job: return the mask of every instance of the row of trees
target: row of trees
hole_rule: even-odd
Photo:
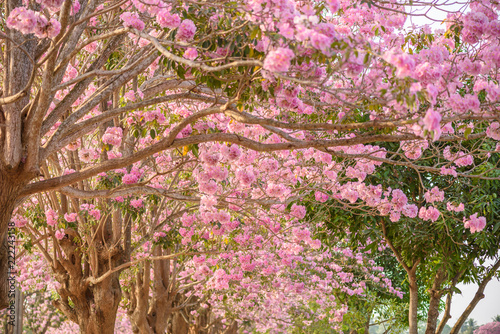
[[[447,17],[444,30],[431,31],[428,27],[404,27],[411,12],[427,2],[393,3],[366,1],[189,1],[7,0],[2,3],[0,30],[2,82],[0,100],[0,239],[4,242],[0,257],[0,307],[9,307],[9,249],[17,239],[18,282],[35,304],[25,314],[45,314],[28,325],[37,333],[65,320],[77,325],[82,333],[112,333],[116,330],[144,333],[185,332],[211,333],[245,331],[272,332],[343,330],[366,332],[371,321],[390,322],[393,329],[409,327],[411,334],[417,334],[419,319],[426,319],[426,334],[441,333],[449,318],[450,300],[459,282],[477,282],[480,288],[469,308],[451,331],[457,332],[482,296],[486,284],[498,273],[499,231],[498,207],[500,131],[498,75],[500,24],[496,2],[468,2]],[[444,318],[438,323],[441,298],[446,298]],[[8,225],[15,223],[17,236],[8,235]],[[56,316],[48,302],[50,298],[60,313]],[[444,4],[432,4],[436,9],[451,10]]]

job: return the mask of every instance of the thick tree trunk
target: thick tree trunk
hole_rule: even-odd
[[[0,309],[4,309],[9,306],[9,302],[13,302],[13,300],[9,300],[9,281],[9,276],[15,279],[15,272],[10,275],[9,262],[9,253],[10,255],[10,261],[14,261],[15,249],[12,247],[16,245],[12,243],[10,248],[7,240],[8,236],[9,228],[15,227],[11,221],[13,211],[15,207],[16,200],[24,184],[14,182],[20,179],[17,174],[5,174],[0,172]]]
[[[181,334],[186,334],[190,333],[190,330],[189,325],[185,320],[182,315],[178,312],[173,315],[172,322],[172,333]]]
[[[446,273],[444,268],[439,268],[437,272],[434,280],[433,285],[430,291],[430,300],[427,321],[427,325],[425,334],[435,334],[436,329],[437,325],[437,320],[439,316],[439,306],[442,295],[441,286],[446,278]]]
[[[409,295],[410,295],[409,314],[409,334],[418,334],[418,320],[417,316],[418,306],[418,288],[416,275],[415,270],[411,270],[408,274],[410,290]]]
[[[85,269],[86,264],[77,238],[63,238],[59,243],[65,254],[57,260],[53,269],[57,280],[62,286],[57,290],[61,298],[53,304],[72,321],[79,325],[81,334],[114,334],[116,315],[122,295],[119,279],[120,271],[114,272],[94,285],[87,283],[88,273]],[[115,268],[123,262],[122,256],[123,252],[120,248],[112,249],[105,249],[102,244],[96,240],[89,248],[94,252],[90,255],[94,278],[109,272],[110,268]],[[77,232],[67,230],[67,233],[72,234]],[[100,236],[105,233],[95,233]]]
[[[93,287],[89,288],[93,297],[92,304],[90,304],[90,308],[87,307],[88,303],[85,304],[87,309],[79,318],[80,334],[113,334],[114,332],[117,311],[121,298],[121,290],[119,284],[118,277],[116,276],[103,284],[99,284]],[[87,317],[83,317],[84,313]]]

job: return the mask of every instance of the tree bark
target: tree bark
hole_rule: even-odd
[[[19,175],[16,173],[3,173],[0,171],[0,253],[0,309],[6,309],[9,305],[9,276],[13,276],[10,278],[15,278],[15,273],[9,275],[10,271],[9,267],[9,249],[11,257],[10,260],[14,260],[15,250],[12,246],[16,246],[12,243],[10,248],[7,240],[9,228],[15,227],[11,221],[13,209],[15,208],[16,200],[24,184],[21,182],[17,183],[14,181],[19,180]]]
[[[439,304],[444,291],[441,290],[441,286],[445,280],[447,276],[444,266],[438,269],[435,276],[431,290],[429,291],[430,295],[430,300],[427,319],[427,325],[425,334],[435,334],[436,329],[437,325],[437,320],[439,316]]]
[[[418,307],[418,287],[416,275],[416,265],[408,273],[410,293],[409,291],[410,298],[409,311],[409,334],[418,334],[418,319],[417,315]]]

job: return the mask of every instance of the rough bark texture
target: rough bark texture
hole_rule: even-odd
[[[418,287],[416,275],[416,270],[412,270],[408,273],[410,293],[409,291],[410,298],[409,311],[409,334],[418,334],[418,320],[417,316],[418,306]]]
[[[67,236],[59,243],[65,254],[54,261],[54,268],[55,275],[61,286],[58,290],[61,298],[53,304],[72,321],[78,323],[81,334],[114,334],[116,315],[122,294],[119,282],[120,271],[114,272],[98,283],[93,285],[88,283],[87,278],[91,275],[96,278],[123,263],[123,250],[119,247],[110,248],[105,247],[106,243],[98,236],[90,246],[90,259],[84,259],[79,242],[80,238],[76,232],[66,229]],[[97,231],[96,235],[108,239],[108,244],[112,236],[105,231]],[[108,223],[99,225],[105,230]],[[87,266],[91,268],[91,272],[85,270]]]
[[[427,319],[427,325],[425,334],[434,334],[436,330],[437,324],[437,320],[439,316],[439,304],[444,291],[441,290],[441,286],[445,280],[447,276],[444,268],[439,268],[435,276],[431,290],[429,291],[430,295],[430,300]]]
[[[16,199],[24,184],[20,178],[18,173],[4,173],[0,172],[0,239],[1,243],[0,258],[0,309],[8,308],[9,302],[8,294],[9,288],[9,283],[8,279],[9,269],[9,249],[7,241],[8,231],[9,224],[11,220],[12,213],[15,207]]]

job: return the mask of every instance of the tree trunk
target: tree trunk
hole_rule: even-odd
[[[122,295],[119,279],[120,271],[114,272],[94,285],[87,282],[88,276],[84,272],[85,263],[78,238],[71,237],[60,240],[59,244],[66,255],[56,260],[54,271],[56,278],[61,285],[58,289],[60,299],[53,304],[72,321],[79,324],[81,334],[113,334],[117,312]],[[123,262],[122,258],[123,252],[120,248],[110,249],[105,249],[102,243],[95,241],[89,248],[95,252],[95,257],[92,263],[93,277],[98,277],[108,272],[111,268],[115,268]],[[104,233],[96,233],[101,236]]]
[[[429,305],[427,321],[427,325],[425,334],[435,334],[436,329],[437,325],[437,320],[439,316],[439,306],[441,298],[443,293],[440,289],[442,284],[446,278],[446,272],[443,266],[437,270],[431,290],[429,291],[430,295],[430,301]]]
[[[410,290],[409,319],[409,334],[418,334],[418,320],[417,316],[418,306],[418,288],[416,274],[416,269],[416,265],[408,274]]]
[[[5,174],[0,172],[0,255],[0,309],[4,309],[8,307],[10,303],[14,303],[14,300],[9,298],[9,282],[15,283],[16,272],[10,273],[9,259],[13,265],[15,250],[15,243],[10,242],[10,248],[8,241],[9,228],[13,228],[14,225],[11,221],[13,211],[15,207],[17,197],[21,190],[23,183],[15,183],[14,180],[19,176],[16,174]],[[12,278],[10,282],[8,278]]]
[[[179,313],[181,312],[177,312],[173,315],[172,322],[172,332],[170,333],[181,334],[186,334],[190,333],[190,331],[189,324],[185,321],[184,317]]]
[[[91,288],[93,297],[93,302],[88,309],[86,313],[87,317],[81,316],[79,318],[80,334],[113,334],[115,326],[116,316],[119,304],[121,300],[121,290],[119,284],[118,277],[115,278],[103,285],[99,284]]]

